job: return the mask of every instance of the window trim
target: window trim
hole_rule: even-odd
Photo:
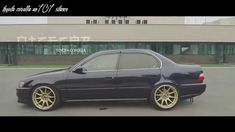
[[[116,70],[97,70],[85,71],[86,73],[99,72],[115,72],[113,71],[117,72],[117,68]]]
[[[134,68],[132,69],[118,69],[118,71],[132,71],[143,70],[147,70],[158,69],[162,69],[160,68]]]
[[[74,68],[70,70],[71,72],[75,71],[78,67],[82,66],[87,62],[96,57],[103,55],[118,54],[118,58],[115,69],[113,70],[98,70],[86,71],[86,73],[91,72],[104,72],[111,71],[109,72],[113,71],[117,72],[120,71],[135,70],[139,70],[154,69],[159,69],[161,70],[163,65],[162,62],[162,60],[156,55],[149,53],[141,52],[116,52],[114,53],[106,53],[95,56],[81,62],[74,66]],[[146,54],[151,56],[156,60],[160,62],[160,67],[154,68],[139,68],[135,69],[137,68],[129,69],[119,69],[120,60],[121,56],[122,53],[132,54],[135,53]]]
[[[137,52],[125,52],[127,53],[123,52],[125,53],[121,52],[119,56],[118,65],[117,69],[118,71],[123,70],[138,70],[153,69],[162,69],[162,62],[157,56],[147,53],[139,52],[141,53]],[[138,68],[124,69],[120,69],[120,62],[121,54],[145,54],[150,56],[154,58],[152,59],[154,59],[160,63],[160,66],[155,68]]]

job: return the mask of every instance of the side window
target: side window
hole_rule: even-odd
[[[119,69],[131,69],[148,68],[159,68],[160,66],[160,61],[154,58],[153,56],[145,54],[137,53],[127,53],[125,54],[121,54],[121,56],[119,64]]]
[[[116,66],[118,58],[118,54],[108,54],[106,55],[102,55],[94,58],[90,60],[84,64],[83,63],[83,67],[87,69],[88,71],[101,70],[115,70],[116,68]]]

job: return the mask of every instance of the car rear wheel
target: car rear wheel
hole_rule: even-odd
[[[158,109],[167,110],[172,108],[178,103],[179,99],[179,94],[177,88],[175,86],[168,84],[163,84],[165,85],[161,85],[153,89],[152,93],[151,94],[150,101],[153,105],[154,107]]]
[[[48,86],[42,85],[44,86],[39,86],[34,89],[32,93],[32,102],[35,107],[40,110],[45,111],[54,109],[58,107],[60,103],[60,98],[58,93],[56,89],[50,86]]]

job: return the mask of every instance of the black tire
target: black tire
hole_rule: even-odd
[[[31,97],[32,105],[37,109],[43,111],[48,111],[53,110],[59,107],[61,103],[60,97],[59,93],[57,89],[50,85],[37,85],[32,91]],[[42,93],[37,93],[41,90],[39,89],[43,90],[44,88],[44,90],[48,91],[49,94],[46,94],[42,96],[38,95],[39,94],[44,94]],[[39,103],[42,99],[43,98],[43,103],[41,105],[42,106],[46,103],[47,105],[48,103],[48,107],[44,106],[46,107],[41,107],[40,108],[40,103]],[[36,99],[36,98],[40,98],[41,99]],[[47,103],[46,102],[46,100],[48,100]],[[48,98],[50,98],[50,101],[49,100]],[[51,100],[53,103],[50,102]],[[50,89],[51,91],[51,92],[49,91]],[[45,91],[43,92],[47,93]],[[43,97],[45,96],[46,96],[48,97]],[[51,97],[55,96],[54,97],[54,98]],[[45,103],[44,102],[45,100]]]
[[[178,90],[176,87],[176,86],[169,84],[161,84],[163,85],[156,86],[152,91],[149,99],[151,104],[153,105],[153,107],[159,110],[169,110],[175,107],[178,103],[180,98]],[[161,91],[165,89],[167,89],[168,86],[168,90],[170,90],[167,95],[166,93],[168,92],[164,91],[164,94],[159,91]],[[170,92],[172,94],[169,94]],[[166,104],[170,103],[169,104],[169,105]],[[165,87],[164,89],[162,88]],[[174,97],[176,98],[173,98]],[[158,100],[160,101],[157,101]],[[170,102],[171,101],[173,102]]]

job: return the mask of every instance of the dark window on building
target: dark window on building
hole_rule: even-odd
[[[88,71],[101,70],[115,70],[116,68],[118,58],[118,54],[110,54],[108,55],[103,55],[96,57],[93,59],[84,64],[83,67],[87,69]]]
[[[119,69],[132,69],[149,68],[156,68],[160,67],[160,62],[152,56],[150,55],[138,53],[131,53],[129,54],[121,54],[121,56],[119,64]]]
[[[141,20],[136,20],[136,24],[141,24]]]
[[[198,46],[198,54],[206,55],[209,54],[215,54],[215,45],[211,43],[210,44],[208,43],[199,43]]]
[[[182,45],[181,48],[181,54],[189,54],[190,50],[190,45]]]
[[[173,44],[166,43],[165,45],[164,43],[165,54],[172,54],[173,52]]]
[[[114,20],[112,20],[112,24],[115,24],[117,22]]]
[[[43,47],[43,55],[51,55],[53,51],[51,50],[53,50],[52,45],[53,44],[44,44]]]
[[[147,20],[143,20],[142,23],[143,24],[147,24]]]
[[[93,20],[93,24],[97,24],[97,20]]]
[[[129,20],[125,20],[125,24],[129,24]]]
[[[86,24],[91,24],[91,21],[90,20],[86,20]]]
[[[224,47],[224,54],[229,55],[234,55],[235,53],[235,45],[229,44],[225,44]]]
[[[105,24],[109,24],[109,20],[105,20]]]
[[[122,24],[122,20],[118,20],[118,24]]]

